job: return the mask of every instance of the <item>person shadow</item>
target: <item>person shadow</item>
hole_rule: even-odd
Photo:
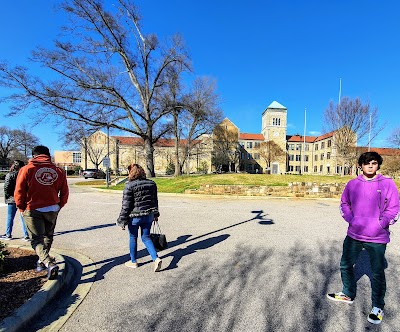
[[[188,244],[187,248],[179,248],[163,256],[161,250],[159,253],[160,258],[165,258],[171,256],[173,257],[168,267],[162,270],[178,268],[178,263],[184,256],[195,253],[200,250],[204,250],[213,246],[227,239],[231,235],[227,234],[220,235],[213,237],[209,237],[214,234],[250,222],[255,221],[262,225],[272,225],[274,224],[273,220],[266,217],[268,215],[262,210],[254,210],[250,212],[255,215],[249,219],[240,221],[234,224],[202,234],[198,236],[191,238],[192,235],[182,235],[177,237],[176,240],[168,241],[168,248],[178,247],[184,244]],[[130,259],[129,253],[118,257],[114,257],[93,263],[94,264],[103,264],[97,272],[96,280],[102,279],[109,270],[115,266],[123,264]],[[137,252],[137,259],[143,258],[148,256],[147,249],[143,248]],[[139,265],[145,265],[151,263],[151,260],[147,260]]]

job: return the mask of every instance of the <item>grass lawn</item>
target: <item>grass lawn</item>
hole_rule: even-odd
[[[328,176],[306,175],[276,175],[235,173],[229,174],[215,174],[182,176],[178,177],[161,177],[153,178],[157,185],[159,193],[183,193],[187,189],[198,189],[203,184],[230,185],[266,186],[286,186],[292,182],[301,182],[321,184],[346,183],[355,176]],[[104,180],[96,180],[98,181],[82,182],[77,183],[77,185],[89,185],[98,187],[104,189],[106,188]],[[117,186],[112,185],[107,189],[118,190],[122,190],[125,184],[121,184]],[[395,180],[398,188],[400,188],[400,179]]]

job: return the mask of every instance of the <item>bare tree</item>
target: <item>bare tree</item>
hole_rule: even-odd
[[[164,96],[163,102],[165,109],[171,109],[172,121],[172,132],[175,144],[175,176],[181,175],[183,166],[186,162],[188,166],[190,156],[193,149],[196,149],[196,154],[199,150],[199,142],[196,141],[203,135],[211,134],[216,125],[222,121],[222,112],[218,105],[218,97],[215,91],[215,82],[207,77],[196,77],[189,91],[184,93],[179,81],[177,73],[171,73],[168,87],[169,91]]]
[[[371,142],[384,127],[379,124],[378,115],[378,108],[371,108],[369,102],[363,103],[360,98],[352,99],[345,97],[337,104],[331,101],[324,115],[327,131],[334,131],[333,147],[335,150],[336,156],[342,163],[342,176],[346,167],[351,167],[355,164],[357,156],[355,147],[359,141],[366,141],[368,146]]]
[[[90,142],[88,139],[92,134],[98,130],[96,127],[91,127],[87,125],[83,122],[73,121],[66,121],[65,124],[66,124],[64,132],[61,135],[61,139],[66,147],[76,149],[83,150],[85,163],[84,170],[88,168],[87,162],[89,158],[94,164],[96,163],[92,161],[99,159],[90,156],[91,150],[89,146]],[[97,164],[99,165],[101,161]]]
[[[10,161],[10,156],[11,152],[15,149],[16,144],[15,137],[15,131],[5,126],[1,126],[0,129],[0,164],[3,165],[9,165]]]
[[[395,128],[388,139],[392,146],[394,146],[396,148],[400,148],[400,127],[396,128]]]
[[[191,151],[194,147],[198,148],[199,144],[194,142],[202,136],[212,134],[214,129],[222,120],[223,114],[219,106],[219,101],[218,96],[215,91],[216,87],[215,81],[212,80],[206,77],[197,77],[194,82],[191,90],[188,95],[184,98],[185,104],[187,111],[183,115],[182,127],[183,126],[187,125],[187,141],[185,157],[190,158]]]
[[[16,142],[15,143],[15,148],[24,158],[26,160],[30,157],[32,149],[39,144],[39,139],[38,137],[34,135],[28,130],[26,125],[22,125],[20,129],[16,129],[14,133]]]
[[[271,166],[271,162],[278,159],[281,156],[285,155],[285,151],[277,144],[273,141],[269,140],[271,141],[261,142],[260,146],[258,149],[258,154],[259,152],[261,158],[263,158],[268,168],[272,167]]]
[[[161,120],[170,110],[159,106],[159,98],[167,82],[167,73],[176,66],[189,69],[189,62],[182,39],[177,35],[161,45],[155,34],[144,35],[141,30],[138,10],[130,0],[117,0],[111,4],[98,0],[65,0],[60,7],[69,15],[69,25],[65,27],[66,37],[56,41],[54,50],[39,48],[32,53],[32,61],[37,62],[50,71],[56,79],[45,81],[41,78],[29,75],[27,69],[20,66],[11,69],[6,63],[0,63],[0,84],[8,88],[15,88],[18,92],[2,99],[13,103],[11,116],[35,107],[42,118],[50,114],[64,119],[83,122],[94,127],[111,127],[143,137],[146,156],[146,172],[148,176],[154,176],[154,143],[170,129]]]
[[[217,125],[213,132],[213,142],[212,163],[215,167],[218,173],[220,166],[227,165],[229,170],[229,166],[233,164],[236,166],[238,163],[240,154],[238,138],[238,132],[230,130],[221,125]]]

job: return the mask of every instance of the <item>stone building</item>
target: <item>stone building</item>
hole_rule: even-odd
[[[240,172],[282,174],[288,173],[295,174],[308,174],[323,175],[342,174],[343,168],[346,175],[354,169],[354,165],[344,166],[337,156],[335,149],[335,131],[319,136],[287,135],[287,108],[274,100],[263,112],[261,118],[261,133],[242,133],[237,125],[227,118],[222,121],[220,125],[215,128],[213,135],[205,135],[192,143],[189,150],[187,140],[181,140],[179,150],[180,160],[184,162],[182,173]],[[86,138],[86,149],[82,148],[81,155],[81,168],[104,168],[104,158],[109,157],[111,171],[126,173],[128,165],[132,163],[145,164],[143,141],[140,137],[112,136],[108,137],[105,133],[98,131]],[[154,160],[155,174],[160,175],[165,174],[168,167],[174,163],[175,143],[173,139],[160,139],[154,146]],[[58,163],[66,163],[66,156],[73,159],[77,152],[55,154],[60,157]],[[385,149],[385,153],[391,155],[399,153],[398,149]],[[220,165],[216,160],[225,160]],[[279,152],[271,153],[274,149]]]

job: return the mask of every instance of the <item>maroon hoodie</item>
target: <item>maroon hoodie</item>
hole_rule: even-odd
[[[67,203],[69,192],[66,175],[64,171],[51,162],[51,158],[49,156],[41,154],[29,160],[27,165],[21,168],[18,174],[16,182],[16,186],[14,194],[14,198],[17,206],[21,211],[28,210],[32,210],[57,204],[62,208]]]

